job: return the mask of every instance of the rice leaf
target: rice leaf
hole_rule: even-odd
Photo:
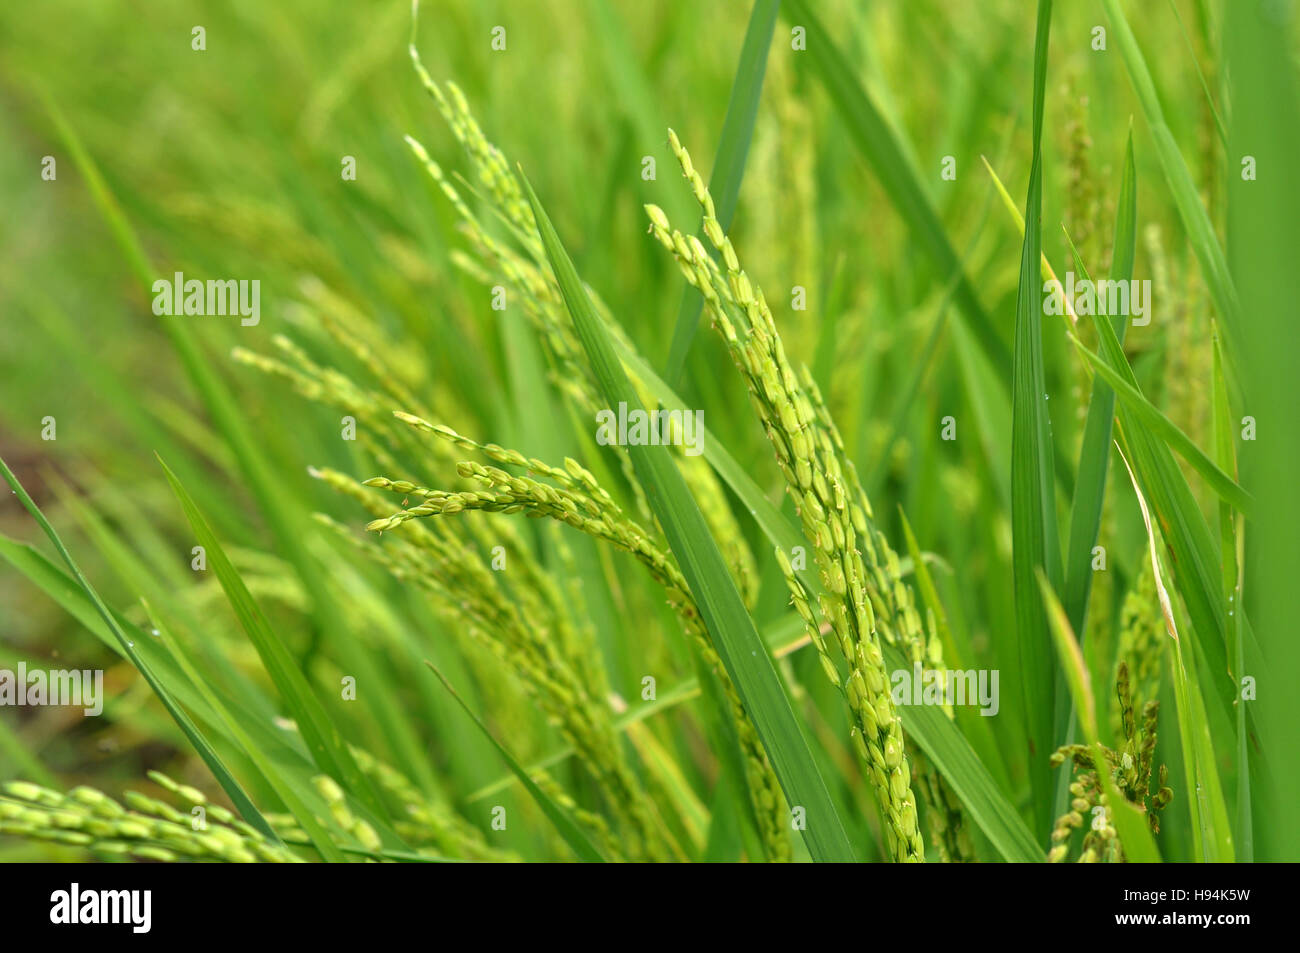
[[[637,751],[648,773],[652,774],[675,808],[681,830],[678,837],[685,835],[693,859],[697,859],[704,846],[709,820],[707,810],[693,791],[679,764],[648,727],[640,722],[632,722],[626,726],[627,737]]]
[[[1148,540],[1148,552],[1167,632],[1173,642],[1171,660],[1183,761],[1187,779],[1188,798],[1199,859],[1209,862],[1233,862],[1233,850],[1226,808],[1219,780],[1208,718],[1194,670],[1195,649],[1184,653],[1175,618],[1175,610],[1164,582],[1156,531],[1153,525],[1150,511],[1126,458],[1124,462],[1137,497]]]
[[[716,216],[724,232],[729,231],[737,204],[766,70],[766,63],[781,0],[755,0],[751,13],[732,86],[720,141],[709,180],[709,190],[716,203]],[[683,292],[664,373],[665,380],[679,386],[689,351],[694,339],[703,305],[703,298],[695,287],[687,282]]]
[[[1295,364],[1295,249],[1300,246],[1300,194],[1293,179],[1294,157],[1300,154],[1300,81],[1295,60],[1295,17],[1290,7],[1254,2],[1219,6],[1226,65],[1230,158],[1227,174],[1227,228],[1232,274],[1243,303],[1245,357],[1251,380],[1250,400],[1241,402],[1231,388],[1231,347],[1226,345],[1224,366],[1234,407],[1233,426],[1241,427],[1243,414],[1259,418],[1258,439],[1240,442],[1242,482],[1260,502],[1260,517],[1248,525],[1242,590],[1251,603],[1228,605],[1244,637],[1244,665],[1233,671],[1231,698],[1238,710],[1244,707],[1251,732],[1250,795],[1258,833],[1253,845],[1256,861],[1274,862],[1300,858],[1300,816],[1295,809],[1295,792],[1300,789],[1300,760],[1294,756],[1295,686],[1300,683],[1300,644],[1293,627],[1296,568],[1300,563],[1300,498],[1295,490],[1300,484],[1300,415],[1300,383]],[[1253,182],[1244,180],[1236,165],[1246,155],[1253,156],[1261,173]],[[1256,679],[1255,697],[1243,698],[1242,676]],[[1258,624],[1258,646],[1252,641],[1251,618]]]
[[[1012,366],[1009,354],[991,319],[983,309],[936,212],[888,124],[854,74],[853,69],[805,0],[784,0],[787,19],[805,28],[810,55],[807,59],[821,79],[859,150],[875,172],[886,194],[931,259],[939,276],[957,275],[953,298],[976,340],[999,373]]]
[[[1053,748],[1055,668],[1053,664],[1047,620],[1036,575],[1041,571],[1057,586],[1061,573],[1056,519],[1050,418],[1048,412],[1042,349],[1041,238],[1042,170],[1041,135],[1052,0],[1039,0],[1034,66],[1033,155],[1025,213],[1025,229],[1017,304],[1012,393],[1013,417],[1011,470],[1014,596],[1029,756],[1029,775],[1033,794],[1035,829],[1046,831],[1050,824],[1052,781],[1048,756]]]
[[[1168,5],[1176,20],[1190,60],[1193,64],[1206,99],[1206,103],[1212,113],[1221,146],[1227,151],[1228,141],[1227,131],[1200,63],[1196,56],[1196,52],[1179,11],[1175,0],[1168,0]]]
[[[0,555],[110,650],[126,656],[120,643],[80,584],[31,547],[0,535]],[[229,696],[209,681],[206,685],[238,721],[243,731],[293,786],[300,800],[323,811],[326,806],[311,781],[321,773],[319,767],[309,759],[298,732],[283,729],[242,707],[239,699]],[[160,638],[152,637],[118,612],[109,608],[116,622],[147,667],[167,686],[178,705],[207,727],[206,736],[221,744],[213,746],[236,755],[243,751],[240,742],[228,734],[226,725],[184,673],[173,654],[165,649]],[[383,821],[371,814],[365,814],[385,842],[397,845],[402,842]],[[358,805],[359,813],[366,813],[365,805]]]
[[[980,406],[976,417],[986,448],[1001,446],[998,418],[1011,401],[1006,385],[1013,361],[996,327],[980,303],[962,263],[899,140],[857,78],[848,61],[813,14],[807,0],[786,0],[787,19],[806,28],[808,47],[817,51],[808,59],[823,82],[854,141],[879,180],[883,190],[931,260],[937,274],[945,281],[953,281],[953,299],[962,318],[959,336],[977,344],[992,373],[978,376],[973,372],[983,364],[959,349],[960,365],[974,401],[997,406]],[[1070,462],[1058,451],[1053,458],[1058,478],[1067,489],[1073,485]],[[998,476],[1001,457],[989,455],[991,467]]]
[[[1244,638],[1239,615],[1233,608],[1242,604],[1241,561],[1237,554],[1245,526],[1244,517],[1235,514],[1229,504],[1221,500],[1219,504],[1220,547],[1225,601],[1229,608],[1226,625],[1234,684],[1240,685],[1245,668]],[[1234,701],[1237,741],[1237,810],[1234,835],[1238,860],[1249,863],[1254,860],[1250,781],[1250,743],[1245,704],[1239,696]],[[1216,336],[1214,351],[1213,411],[1216,454],[1220,467],[1235,475],[1237,468],[1230,409],[1219,341]]]
[[[1145,59],[1118,0],[1100,0],[1112,24],[1112,32],[1154,140],[1157,155],[1194,251],[1228,333],[1229,355],[1235,362],[1240,351],[1241,317],[1239,301],[1224,254],[1196,185],[1167,124]]]
[[[1074,631],[1085,632],[1086,614],[1093,577],[1092,554],[1100,530],[1110,456],[1114,411],[1114,391],[1094,376],[1082,441],[1074,493],[1071,505],[1069,534],[1066,551],[1064,605],[1068,619]],[[1136,250],[1137,215],[1135,163],[1131,127],[1126,145],[1124,166],[1117,206],[1111,273],[1111,280],[1124,281],[1131,279]],[[1077,715],[1072,701],[1068,712],[1057,724],[1061,739],[1068,742],[1073,740]],[[1069,774],[1063,772],[1057,782],[1054,814],[1061,815],[1069,796]],[[1127,320],[1120,314],[1111,318],[1117,338],[1122,341],[1127,330]]]
[[[160,457],[159,461],[200,545],[204,545],[209,562],[243,628],[298,726],[316,764],[381,818],[388,820],[388,813],[366,777],[360,772],[342,736],[327,714],[292,656],[267,621],[196,504]]]
[[[242,816],[264,834],[273,838],[277,837],[237,780],[232,775],[212,746],[176,700],[163,682],[144,661],[136,649],[135,640],[128,638],[118,621],[83,574],[54,528],[0,456],[0,471],[24,507],[29,511],[56,549],[84,594],[116,641],[118,649],[138,670],[185,735]]]
[[[1100,528],[1110,456],[1115,392],[1103,381],[1094,379],[1086,419],[1071,510],[1066,562],[1064,607],[1074,631],[1084,632],[1085,614],[1092,583],[1091,557]],[[1124,168],[1117,205],[1111,280],[1126,281],[1131,278],[1136,248],[1136,175],[1131,129],[1125,151]],[[1120,314],[1111,318],[1117,339],[1122,343],[1127,329],[1127,320]]]
[[[426,664],[469,717],[497,751],[562,837],[580,859],[587,862],[604,862],[604,858],[581,829],[529,776],[504,746],[500,744],[487,727],[455,690],[438,668],[426,659]]]
[[[294,786],[281,772],[256,742],[246,733],[213,691],[202,674],[196,669],[184,647],[146,601],[141,599],[145,612],[162,643],[171,653],[178,666],[221,720],[230,734],[241,746],[243,750],[297,821],[323,859],[332,862],[341,862],[345,860],[342,852],[317,820],[313,813],[298,796]]]
[[[1208,486],[1226,503],[1245,515],[1250,516],[1254,513],[1254,500],[1243,488],[1224,472],[1176,425],[1100,357],[1087,349],[1077,337],[1070,335],[1081,355],[1120,398],[1131,413],[1184,459],[1199,474],[1205,479]]]
[[[30,780],[47,787],[57,787],[58,783],[52,774],[28,748],[21,737],[10,727],[6,720],[0,720],[0,753],[11,759],[16,770],[4,770],[2,776],[8,779],[19,779]]]
[[[853,861],[854,853],[769,656],[740,597],[723,558],[709,534],[700,511],[664,446],[631,446],[626,448],[672,550],[688,583],[721,658],[750,713],[790,805],[805,808],[807,824],[803,837],[814,860]],[[577,332],[606,399],[614,407],[623,402],[636,407],[639,402],[627,376],[555,230],[526,178],[521,175],[543,242]]]
[[[1206,657],[1226,671],[1225,615],[1216,550],[1201,511],[1169,449],[1122,401],[1116,410],[1120,428],[1119,440],[1147,501],[1151,504],[1162,530],[1163,539],[1178,570],[1178,588],[1184,598],[1192,624]],[[1139,393],[1136,377],[1109,322],[1094,314],[1091,318],[1098,331],[1103,357],[1124,383]],[[1225,710],[1231,701],[1231,683],[1224,678],[1211,683]],[[1088,271],[1075,251],[1076,266],[1087,279]]]
[[[247,416],[205,358],[184,316],[163,314],[157,317],[177,354],[189,380],[210,415],[218,432],[225,438],[264,517],[275,536],[278,548],[294,566],[316,609],[312,623],[336,636],[335,641],[344,645],[352,644],[349,636],[336,628],[343,615],[327,582],[328,575],[320,571],[305,542],[316,531],[304,508],[285,488],[284,481],[275,474],[250,427]],[[143,293],[148,293],[158,275],[139,239],[93,159],[53,98],[41,90],[44,106],[127,261]],[[297,177],[291,174],[285,180],[295,182]]]

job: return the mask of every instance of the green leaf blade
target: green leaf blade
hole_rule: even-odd
[[[357,797],[381,818],[388,819],[388,813],[367,778],[361,773],[336,726],[332,722],[292,656],[265,618],[197,505],[164,462],[159,459],[165,474],[200,544],[204,546],[211,566],[236,615],[293,716],[317,765]]]
[[[738,202],[741,182],[752,137],[765,75],[767,59],[781,0],[756,0],[751,13],[731,91],[719,146],[709,180],[709,189],[716,201],[716,216],[724,232],[729,230]],[[665,379],[675,385],[680,382],[688,354],[696,333],[704,301],[697,289],[687,283],[683,292],[664,373]]]
[[[691,494],[664,446],[631,446],[627,448],[637,474],[691,590],[719,654],[749,711],[790,805],[804,807],[807,821],[803,836],[814,860],[847,862],[856,857],[772,663]],[[636,395],[568,255],[526,177],[523,182],[537,220],[541,237],[578,335],[607,400],[636,406]]]
[[[1012,392],[1012,515],[1014,596],[1029,755],[1029,773],[1034,799],[1035,828],[1045,832],[1050,824],[1051,782],[1048,758],[1053,745],[1055,677],[1048,626],[1036,576],[1041,570],[1055,583],[1060,577],[1060,556],[1056,525],[1051,428],[1043,368],[1041,252],[1042,167],[1041,137],[1051,1],[1040,0],[1035,49],[1033,158],[1025,212],[1025,228],[1017,303]]]

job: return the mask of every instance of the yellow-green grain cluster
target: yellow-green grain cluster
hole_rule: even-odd
[[[425,488],[406,481],[379,477],[365,481],[365,485],[423,500],[415,506],[370,522],[366,529],[377,532],[393,529],[413,519],[477,511],[545,517],[568,525],[636,557],[664,589],[705,665],[717,676],[729,705],[743,756],[754,811],[769,860],[790,860],[790,842],[781,822],[784,801],[769,760],[736,689],[714,647],[684,577],[661,541],[627,516],[589,471],[570,458],[562,469],[494,444],[481,445],[442,425],[436,425],[402,412],[397,415],[414,427],[466,449],[479,451],[494,461],[549,478],[558,486],[472,461],[458,463],[457,474],[481,485],[483,489],[458,492]]]
[[[1167,784],[1168,773],[1165,765],[1154,766],[1159,704],[1156,700],[1148,700],[1142,708],[1140,727],[1137,719],[1128,665],[1121,661],[1116,676],[1116,699],[1120,725],[1118,747],[1101,746],[1106,769],[1115,785],[1127,802],[1143,812],[1152,831],[1159,832],[1159,815],[1173,799],[1173,791]],[[1092,749],[1084,744],[1070,744],[1057,749],[1051,757],[1052,766],[1059,767],[1068,762],[1078,775],[1070,784],[1070,810],[1058,819],[1052,831],[1048,860],[1054,864],[1068,859],[1073,832],[1084,830],[1078,862],[1124,862],[1125,856],[1111,819],[1107,797],[1098,776]],[[1152,789],[1153,773],[1156,783]]]
[[[717,219],[713,199],[676,135],[670,133],[670,142],[703,212],[703,232],[721,260],[716,263],[699,240],[673,229],[660,207],[647,205],[653,236],[673,253],[684,275],[701,293],[714,326],[722,336],[744,378],[810,542],[825,590],[816,601],[820,618],[829,622],[832,639],[822,639],[811,593],[795,580],[791,590],[832,680],[843,686],[854,720],[853,741],[868,770],[886,820],[886,835],[891,855],[900,860],[923,861],[924,849],[901,724],[889,691],[889,676],[880,647],[881,635],[903,648],[912,659],[926,659],[925,637],[909,591],[901,581],[897,557],[871,522],[871,507],[810,373],[795,374],[762,291],[752,282]],[[826,642],[834,641],[849,674],[842,684]],[[788,581],[794,579],[792,554],[777,553]]]
[[[153,772],[151,776],[188,805],[185,812],[163,801],[129,790],[124,796],[127,807],[94,788],[79,786],[65,793],[20,780],[5,784],[0,799],[0,833],[81,847],[103,857],[128,856],[143,860],[174,861],[183,860],[246,863],[261,862],[288,863],[300,860],[286,845],[272,840],[219,805],[211,804],[201,792]],[[202,822],[188,810],[202,807]]]

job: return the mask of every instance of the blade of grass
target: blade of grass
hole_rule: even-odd
[[[637,143],[636,155],[655,153],[660,167],[672,168],[674,160],[664,132],[671,118],[664,110],[650,71],[637,54],[626,26],[624,13],[617,4],[611,4],[603,0],[588,0],[587,9],[602,40],[597,46],[605,61],[613,100],[626,116],[634,131]],[[691,212],[688,194],[679,188],[659,189],[663,205],[674,221],[688,221]]]
[[[854,140],[906,224],[911,228],[941,276],[958,275],[953,297],[974,336],[999,373],[1012,366],[1008,351],[987,313],[983,309],[938,216],[882,114],[854,75],[852,68],[805,0],[785,0],[786,19],[805,28],[808,47],[812,54],[807,60],[818,74]]]
[[[577,824],[548,796],[532,780],[524,769],[495,737],[432,662],[427,659],[425,663],[500,755],[565,841],[580,859],[587,862],[604,862],[604,858]]]
[[[1215,762],[1213,742],[1209,723],[1196,677],[1194,665],[1195,651],[1184,652],[1180,640],[1175,636],[1171,660],[1184,763],[1192,765],[1189,780],[1189,797],[1196,800],[1201,855],[1196,859],[1209,863],[1230,863],[1234,861],[1232,830]]]
[[[1238,363],[1240,352],[1241,316],[1238,298],[1225,257],[1195,183],[1167,124],[1145,59],[1118,0],[1100,0],[1112,23],[1112,32],[1155,143],[1156,152],[1190,241],[1227,331],[1228,354],[1233,364]]]
[[[1040,861],[1043,856],[1028,829],[960,731],[947,718],[931,719],[926,706],[900,706],[899,711],[907,735],[916,737],[978,824],[1007,861]],[[764,495],[748,472],[705,427],[701,427],[700,442],[704,456],[721,479],[734,491],[771,544],[788,552],[805,542],[799,532]],[[637,354],[614,339],[614,347],[620,359],[666,409],[686,409],[685,403],[659,378]],[[883,646],[891,671],[910,668],[910,662],[900,653],[891,658],[892,647]],[[798,575],[814,594],[822,590],[819,581],[812,572],[801,571]]]
[[[935,629],[943,648],[945,661],[949,669],[965,671],[968,667],[952,635],[947,615],[928,567],[923,558],[912,528],[901,506],[898,513],[915,572],[916,585],[923,603],[933,616]],[[1002,769],[1002,763],[988,719],[965,706],[955,707],[956,718],[968,740],[973,739],[972,747],[976,748],[982,763],[995,765]],[[1000,780],[1007,781],[1004,774]]]
[[[293,657],[267,621],[196,504],[160,457],[159,462],[200,544],[205,548],[210,566],[216,575],[236,615],[293,717],[316,764],[380,817],[388,821],[388,813],[367,778],[361,773],[337,728],[330,719]]]
[[[1212,608],[1219,595],[1211,568],[1216,562],[1208,529],[1182,474],[1165,444],[1154,439],[1140,421],[1134,419],[1126,405],[1121,404],[1117,412],[1121,440],[1166,532],[1165,539],[1175,564],[1185,569],[1183,588],[1194,630],[1201,639],[1208,640],[1203,649],[1209,658],[1220,658],[1224,644],[1223,621]],[[1137,389],[1137,381],[1113,328],[1095,312],[1091,317],[1098,330],[1103,354],[1111,367],[1118,370],[1130,386]],[[1214,682],[1215,694],[1226,707],[1231,701],[1229,682]],[[1088,271],[1071,243],[1076,268],[1085,279],[1089,279]],[[1013,217],[1019,218],[1018,213],[1012,208]]]
[[[1223,502],[1249,517],[1254,513],[1254,500],[1240,485],[1224,472],[1175,424],[1099,356],[1088,350],[1075,335],[1070,336],[1082,356],[1120,398],[1133,416],[1177,453],[1200,475]]]
[[[1224,598],[1229,608],[1226,623],[1234,685],[1237,689],[1234,699],[1237,739],[1237,812],[1234,834],[1238,859],[1249,864],[1254,858],[1252,817],[1250,795],[1250,741],[1245,707],[1240,689],[1245,668],[1245,650],[1239,615],[1234,608],[1242,604],[1242,574],[1238,549],[1245,526],[1244,518],[1234,513],[1230,505],[1221,499],[1218,507]],[[1223,370],[1221,348],[1216,334],[1214,345],[1214,364],[1213,409],[1217,459],[1221,467],[1235,476],[1237,468],[1231,413]]]
[[[42,764],[36,754],[4,720],[0,720],[0,752],[12,760],[17,772],[5,771],[2,776],[7,780],[12,779],[30,780],[47,787],[58,787],[58,783],[51,772]]]
[[[910,362],[912,369],[906,382],[899,391],[890,420],[886,437],[875,456],[875,460],[863,483],[870,498],[878,493],[890,465],[894,448],[908,415],[916,406],[915,402],[938,348],[938,344],[946,325],[948,308],[955,285],[954,281],[950,279],[936,309],[929,332],[917,356]]]
[[[666,447],[660,446],[628,446],[629,456],[713,639],[716,649],[750,713],[790,805],[806,809],[807,826],[802,834],[815,860],[853,861],[853,851],[770,658],[741,599],[724,560]],[[609,405],[637,406],[639,402],[566,251],[528,181],[520,174],[539,227],[539,232],[578,335]]]
[[[840,329],[841,317],[845,311],[848,277],[845,265],[845,255],[842,251],[835,259],[824,282],[825,287],[819,299],[825,303],[821,310],[821,325],[812,358],[812,374],[822,394],[832,394],[833,378],[841,338]]]
[[[681,770],[680,764],[665,748],[645,725],[638,722],[628,724],[626,731],[627,737],[635,748],[648,773],[653,775],[676,809],[681,831],[676,836],[685,838],[693,859],[697,859],[704,847],[709,818],[705,806],[701,803]],[[744,795],[746,802],[750,796]]]
[[[1052,787],[1048,756],[1053,748],[1055,671],[1046,616],[1036,575],[1041,570],[1055,586],[1060,583],[1060,550],[1057,536],[1050,419],[1048,412],[1042,348],[1041,243],[1042,171],[1041,135],[1052,0],[1039,0],[1034,63],[1033,155],[1025,212],[1025,229],[1017,302],[1012,395],[1012,517],[1015,614],[1020,655],[1035,830],[1046,832],[1051,823]]]
[[[293,786],[279,771],[269,757],[241,727],[190,660],[188,653],[144,598],[141,603],[152,626],[180,669],[224,724],[229,733],[241,746],[245,754],[302,827],[314,847],[325,861],[342,863],[345,859],[340,849],[316,819],[314,815],[299,798]]]
[[[784,10],[790,22],[805,26],[809,48],[817,51],[809,60],[823,82],[854,141],[879,180],[884,191],[933,263],[937,275],[955,280],[954,296],[965,335],[977,344],[995,373],[990,377],[1003,407],[1010,407],[1011,399],[1005,385],[1013,361],[998,331],[981,304],[959,258],[896,135],[857,78],[844,55],[837,48],[805,0],[787,0]],[[1054,461],[1059,479],[1066,488],[1072,487],[1072,468],[1063,454],[1056,452]],[[976,417],[986,431],[984,445],[997,446],[997,435],[984,414]],[[988,385],[987,381],[972,379],[967,381],[973,395]],[[963,359],[961,368],[967,374],[977,365]],[[990,465],[996,468],[1001,461],[992,458]]]
[[[1193,626],[1206,657],[1228,669],[1224,623],[1226,609],[1223,605],[1217,556],[1207,524],[1169,448],[1121,401],[1116,411],[1120,427],[1119,442],[1136,474],[1146,499],[1151,503],[1162,531],[1162,537],[1179,572],[1179,590],[1184,598]],[[1136,377],[1110,324],[1095,313],[1092,317],[1106,362],[1129,387],[1140,393]],[[1221,678],[1211,683],[1226,711],[1231,702],[1231,682]],[[1071,243],[1077,269],[1088,281],[1088,271]]]
[[[739,817],[732,807],[737,795],[731,775],[723,775],[715,787],[710,806],[710,825],[704,853],[704,863],[732,863],[741,861],[744,848],[741,838]]]
[[[1113,391],[1103,381],[1094,379],[1087,413],[1071,510],[1066,562],[1064,606],[1072,628],[1077,632],[1083,632],[1092,579],[1091,559],[1101,522],[1109,464],[1115,400]],[[1136,247],[1136,175],[1131,129],[1128,137],[1117,209],[1111,279],[1125,281],[1131,279]],[[1122,344],[1129,322],[1120,314],[1112,319],[1116,337]]]
[[[193,632],[201,631],[201,625],[194,610],[182,600],[172,598],[171,593],[184,590],[193,580],[169,580],[161,585],[160,575],[152,567],[142,564],[128,545],[115,533],[114,528],[89,505],[81,493],[54,473],[50,479],[56,498],[67,513],[77,521],[88,542],[96,548],[106,567],[113,570],[131,593],[158,592],[157,602],[165,606],[172,619],[179,619]],[[200,667],[208,673],[209,678],[218,678],[236,698],[236,704],[252,715],[270,720],[276,715],[260,690],[244,677],[222,651],[209,651],[203,654]],[[173,555],[168,568],[176,570],[176,561]],[[87,492],[103,493],[98,489]]]
[[[994,372],[988,380],[977,379],[973,374],[979,363],[964,359],[960,365],[972,394],[980,393],[992,382],[1002,408],[1012,403],[1005,383],[1010,376],[1012,358],[997,328],[980,303],[962,263],[907,156],[907,151],[855,74],[847,59],[813,13],[808,0],[786,0],[784,11],[789,22],[805,27],[809,50],[816,51],[808,60],[822,81],[853,140],[878,179],[884,192],[931,260],[937,276],[955,282],[952,296],[962,320],[960,337],[975,341]],[[976,418],[984,434],[983,447],[997,447],[999,434],[986,413]],[[1072,486],[1072,468],[1065,456],[1057,451],[1054,458],[1058,478],[1066,488]],[[1002,460],[991,457],[990,466],[996,470]]]
[[[1204,73],[1198,60],[1190,36],[1187,31],[1175,0],[1168,0],[1168,4],[1177,22],[1187,50],[1189,58],[1194,66],[1205,96],[1207,104],[1212,114],[1219,137],[1220,142],[1226,153],[1228,146],[1227,131],[1215,102]]]
[[[127,657],[125,649],[99,613],[93,602],[76,581],[31,546],[0,536],[0,555],[111,651]],[[169,689],[179,706],[208,727],[207,736],[218,742],[230,753],[239,753],[239,744],[226,735],[224,724],[182,672],[173,657],[163,649],[158,639],[152,638],[118,612],[110,609],[119,627],[147,666]],[[310,759],[297,732],[282,729],[241,707],[239,699],[213,688],[223,699],[224,706],[239,718],[243,728],[275,762],[281,773],[294,775],[298,782],[297,790],[308,800],[318,800],[310,781],[320,770]]]
[[[1080,452],[1075,489],[1071,505],[1069,534],[1067,544],[1064,607],[1073,631],[1085,633],[1086,615],[1093,577],[1092,554],[1100,530],[1110,458],[1114,413],[1114,391],[1094,376]],[[1126,281],[1131,278],[1136,252],[1137,215],[1136,200],[1136,171],[1131,127],[1126,142],[1124,167],[1117,204],[1111,273],[1111,280]],[[1057,781],[1053,813],[1058,816],[1064,812],[1069,796],[1069,773],[1063,771]],[[1071,700],[1068,713],[1058,724],[1058,738],[1066,743],[1074,740],[1077,713]],[[1127,330],[1127,319],[1118,314],[1112,320],[1117,339],[1122,342]]]
[[[1255,698],[1242,700],[1240,684],[1233,684],[1232,698],[1245,710],[1253,733],[1250,764],[1254,823],[1262,835],[1253,842],[1257,861],[1276,862],[1300,856],[1300,820],[1294,793],[1300,789],[1300,760],[1294,756],[1295,686],[1300,683],[1300,645],[1293,622],[1296,568],[1300,563],[1300,499],[1295,490],[1300,484],[1300,415],[1300,384],[1295,365],[1295,249],[1300,246],[1300,194],[1289,171],[1300,152],[1300,81],[1294,57],[1294,16],[1278,19],[1286,9],[1258,3],[1230,3],[1215,7],[1222,15],[1222,48],[1225,54],[1231,163],[1248,154],[1255,157],[1259,170],[1279,170],[1248,182],[1231,169],[1227,179],[1227,225],[1232,273],[1243,302],[1245,359],[1251,374],[1250,402],[1240,402],[1228,383],[1236,414],[1258,415],[1261,433],[1256,441],[1240,443],[1243,484],[1260,500],[1261,518],[1251,524],[1242,565],[1250,606],[1237,602],[1235,618],[1245,637],[1245,665],[1240,671],[1257,679]],[[1252,616],[1258,622],[1258,646],[1251,641]]]
[[[985,156],[980,157],[1004,206],[1015,223],[1023,239],[1025,232],[1025,219],[991,164]],[[1077,323],[1077,316],[1074,312],[1072,302],[1065,296],[1064,291],[1049,260],[1040,247],[1040,259],[1042,271],[1047,277],[1063,307],[1063,313],[1069,317],[1071,326]]]
[[[248,419],[202,353],[184,316],[162,315],[157,318],[169,338],[195,390],[203,402],[219,432],[229,444],[244,477],[276,539],[278,548],[295,567],[317,610],[312,616],[343,645],[349,644],[349,636],[336,628],[343,615],[327,582],[328,574],[320,571],[305,541],[317,531],[303,508],[277,478],[249,428]],[[51,120],[82,175],[94,201],[110,229],[143,293],[149,294],[157,274],[135,232],[88,151],[54,99],[42,87],[38,91]]]
[[[716,216],[724,232],[729,231],[736,208],[765,75],[767,59],[781,0],[755,0],[746,31],[723,125],[721,138],[709,179],[709,190],[716,203]],[[679,309],[663,377],[674,386],[680,386],[687,356],[694,339],[703,305],[703,297],[691,284],[686,283]]]
[[[163,683],[136,651],[134,640],[128,638],[113,613],[109,610],[87,578],[83,574],[56,531],[1,457],[0,471],[23,505],[38,523],[117,642],[120,650],[134,665],[178,725],[241,815],[249,823],[271,838],[277,837],[239,783],[229,771],[215,750]]]
[[[1219,780],[1209,722],[1194,669],[1195,651],[1184,652],[1177,628],[1173,604],[1166,587],[1158,551],[1157,535],[1152,523],[1150,512],[1132,469],[1125,458],[1124,463],[1137,497],[1148,540],[1148,550],[1159,600],[1167,632],[1173,642],[1171,664],[1178,718],[1180,743],[1187,780],[1189,808],[1192,815],[1197,859],[1208,862],[1233,862],[1233,849],[1226,807]]]

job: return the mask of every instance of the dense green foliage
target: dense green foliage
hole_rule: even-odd
[[[0,452],[11,493],[0,504],[0,668],[104,669],[105,709],[0,705],[0,859],[295,860],[1298,860],[1293,731],[1297,650],[1287,622],[1298,543],[1296,377],[1286,361],[1297,199],[1296,17],[1258,0],[1015,2],[494,3],[396,0],[357,4],[48,1],[0,8]],[[160,314],[158,288],[183,278],[261,282],[258,313]],[[676,412],[678,446],[607,446],[598,415],[621,405]],[[919,704],[898,696],[915,671],[996,673],[991,704]],[[1133,278],[1131,316],[1098,314],[1044,287]]]

